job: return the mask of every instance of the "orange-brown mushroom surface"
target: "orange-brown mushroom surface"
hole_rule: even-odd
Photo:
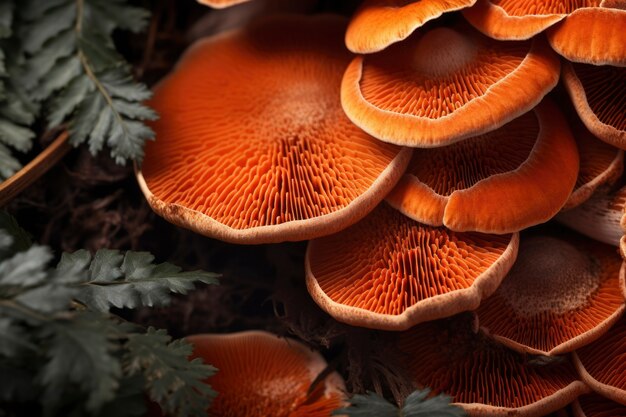
[[[626,315],[616,325],[594,343],[576,350],[574,354],[574,361],[582,380],[590,386],[596,392],[621,404],[626,405]]]
[[[329,417],[332,411],[343,406],[345,386],[342,379],[336,372],[332,372],[317,382],[316,378],[326,369],[327,364],[320,354],[311,350],[295,340],[283,339],[264,331],[247,331],[227,335],[205,334],[189,336],[187,340],[194,345],[193,357],[198,357],[217,368],[218,372],[206,381],[219,393],[208,410],[210,415],[225,417],[264,417],[268,416],[285,417]]]
[[[410,150],[380,142],[353,125],[343,113],[339,100],[339,88],[343,71],[351,56],[343,45],[344,19],[327,15],[318,17],[286,16],[268,19],[242,30],[209,38],[190,48],[174,72],[157,86],[151,106],[159,112],[161,118],[153,124],[157,140],[146,147],[146,156],[137,178],[149,203],[158,214],[175,223],[211,237],[238,243],[264,243],[291,240],[305,240],[341,230],[366,215],[390,190],[401,176],[410,159]]]
[[[495,130],[445,147],[429,149],[415,149],[412,160],[406,173],[386,199],[392,206],[416,221],[435,226],[443,225],[454,231],[477,231],[487,233],[510,233],[547,221],[557,213],[568,199],[576,181],[579,168],[579,158],[576,144],[566,122],[556,106],[550,101],[545,100],[533,110]]]
[[[430,387],[434,393],[443,393],[451,396],[453,403],[465,409],[469,416],[502,416],[535,417],[544,416],[561,408],[589,389],[579,380],[574,368],[567,358],[548,359],[520,354],[489,340],[480,333],[474,333],[469,319],[467,314],[449,319],[422,324],[400,335],[399,347],[406,355],[408,371],[417,387]]]
[[[546,355],[554,355],[568,352],[590,343],[606,332],[623,314],[625,307],[624,269],[620,270],[622,265],[622,259],[613,247],[586,238],[570,235],[565,238],[559,238],[547,235],[540,235],[522,238],[518,258],[510,271],[494,294],[483,302],[477,310],[480,326],[499,342],[518,351]]]
[[[626,406],[616,403],[597,394],[593,393],[592,394],[582,395],[573,403],[572,408],[574,417],[626,417]]]
[[[346,34],[346,46],[354,53],[371,53],[380,51],[392,44],[403,40],[428,21],[435,19],[444,13],[459,10],[473,5],[477,0],[366,0],[354,14],[348,26]]]
[[[532,109],[556,84],[559,78],[560,62],[545,40],[538,38],[528,41],[503,43],[488,38],[466,25],[459,25],[452,27],[438,27],[416,33],[408,39],[378,53],[354,58],[346,70],[341,87],[341,99],[344,110],[353,122],[374,136],[384,141],[414,147],[439,147],[494,130]]]
[[[599,192],[593,195],[589,200],[577,207],[560,213],[556,216],[557,221],[580,233],[599,241],[615,246],[619,246],[622,237],[624,233],[622,226],[622,221],[626,204],[626,187],[623,187],[611,193],[603,192]]]
[[[495,39],[506,40],[524,40],[532,37],[563,19],[573,12],[580,8],[599,7],[601,0],[579,0],[575,1],[563,0],[548,1],[540,0],[478,0],[475,6],[463,12],[465,18],[475,27],[485,34]]]
[[[590,133],[578,117],[571,117],[569,122],[578,146],[580,161],[580,167],[578,177],[573,191],[562,210],[568,210],[582,204],[590,198],[596,190],[607,190],[617,182],[623,173],[624,151],[600,140]]]
[[[310,241],[306,257],[307,286],[313,298],[320,306],[337,320],[361,327],[391,330],[404,330],[420,322],[450,316],[459,312],[474,309],[480,304],[481,299],[493,293],[511,266],[517,253],[518,235],[488,235],[476,233],[458,233],[417,223],[388,206],[384,203],[362,221],[337,234]]]
[[[608,2],[602,2],[600,7],[586,7],[575,10],[561,22],[548,29],[547,33],[549,42],[553,49],[569,61],[598,65],[626,66],[626,16],[626,6],[618,0],[613,5]],[[622,8],[613,8],[613,6]]]
[[[243,3],[250,1],[251,0],[197,0],[199,3],[215,8],[219,9],[228,7]]]
[[[612,145],[626,150],[626,68],[621,68],[609,66],[595,66],[586,64],[564,63],[562,78],[578,114],[585,125],[595,136]]]

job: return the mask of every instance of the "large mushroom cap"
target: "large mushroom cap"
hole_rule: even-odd
[[[337,234],[311,241],[306,256],[307,286],[314,300],[337,320],[358,326],[391,330],[402,330],[424,321],[450,316],[459,312],[476,308],[482,299],[494,291],[511,266],[517,253],[518,235],[486,235],[475,233],[455,233],[442,228],[429,227],[411,220],[384,204],[359,223]]]
[[[402,334],[399,345],[400,350],[406,353],[408,371],[418,387],[431,387],[434,393],[442,393],[452,396],[453,403],[465,409],[469,416],[499,416],[536,417],[543,416],[562,408],[588,389],[578,378],[572,364],[565,358],[547,359],[519,354],[485,338],[481,333],[473,333],[468,318],[464,315],[446,320],[424,323]]]
[[[577,177],[579,161],[576,145],[567,125],[556,106],[551,102],[545,100],[532,111],[491,132],[444,147],[431,149],[416,149],[406,174],[386,198],[391,205],[412,219],[431,225],[443,225],[454,231],[477,231],[487,233],[510,233],[547,221],[557,213],[569,197]]]
[[[593,343],[574,351],[574,362],[582,380],[586,383],[595,391],[626,406],[626,315],[621,320],[603,336]]]
[[[573,404],[572,407],[574,417],[626,417],[626,406],[614,402],[594,393],[580,396]]]
[[[547,31],[549,43],[555,51],[570,61],[599,65],[626,66],[626,17],[626,8],[622,3],[621,7],[625,10],[613,8],[608,8],[608,3],[603,2],[600,7],[581,8],[574,11],[564,20]]]
[[[345,73],[341,88],[342,105],[346,113],[354,123],[381,140],[402,145],[417,147],[435,147],[449,144],[496,129],[533,108],[557,84],[560,67],[559,59],[551,50],[544,39],[536,38],[531,41],[505,43],[492,40],[464,25],[452,27],[439,27],[415,34],[405,41],[391,46],[380,53],[354,58]]]
[[[320,354],[311,350],[297,341],[284,339],[263,331],[248,331],[227,335],[205,334],[190,336],[186,339],[194,345],[193,357],[198,357],[218,368],[218,372],[207,381],[219,393],[209,409],[210,415],[258,417],[275,416],[327,417],[334,410],[343,406],[345,387],[343,381],[335,371],[317,381],[316,380],[328,365]],[[314,382],[316,386],[311,389]]]
[[[564,63],[562,74],[564,83],[578,114],[585,125],[595,136],[612,145],[622,149],[626,149],[626,98],[626,68],[620,68],[608,66],[596,66],[584,64]]]
[[[624,269],[620,271],[622,260],[613,247],[580,237],[569,236],[567,240],[541,235],[522,239],[518,259],[495,293],[481,304],[477,311],[481,327],[499,342],[516,350],[537,354],[551,355],[565,353],[590,343],[602,335],[619,319],[625,308],[623,281]]]
[[[524,40],[532,37],[563,19],[571,13],[580,8],[599,6],[601,0],[581,0],[577,1],[559,0],[552,1],[534,0],[478,0],[475,6],[463,12],[465,18],[475,27],[485,34],[495,39],[506,40]]]
[[[246,29],[210,38],[197,44],[190,49],[172,74],[158,85],[151,104],[162,117],[153,124],[157,140],[146,147],[146,155],[137,179],[152,208],[168,220],[211,237],[238,243],[260,243],[309,239],[343,229],[368,213],[397,182],[409,161],[411,151],[377,141],[352,124],[343,113],[338,96],[342,73],[351,56],[343,45],[344,20],[333,16],[304,17],[285,16],[263,21]]]
[[[350,22],[346,34],[346,46],[354,53],[371,53],[380,51],[392,44],[403,40],[428,21],[435,19],[444,13],[459,10],[473,5],[477,0],[366,0],[355,13]]]

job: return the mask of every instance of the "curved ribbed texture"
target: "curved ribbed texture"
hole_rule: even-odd
[[[344,20],[334,16],[303,17],[290,16],[265,20],[242,31],[231,32],[202,41],[188,51],[172,74],[159,84],[150,104],[161,116],[153,125],[157,140],[148,144],[138,179],[149,202],[155,211],[170,221],[208,236],[238,243],[264,243],[291,240],[304,240],[341,230],[366,215],[397,182],[409,161],[411,151],[377,141],[352,124],[343,113],[338,95],[342,72],[351,56],[343,46]]]
[[[575,351],[574,360],[581,378],[595,391],[626,406],[626,316],[622,318],[618,323],[599,339],[591,344]]]
[[[624,152],[596,138],[576,116],[568,121],[578,146],[580,161],[580,167],[578,177],[573,191],[562,210],[568,210],[577,206],[588,200],[596,190],[609,188],[616,183],[622,175],[624,166]]]
[[[326,311],[338,320],[358,326],[380,329],[401,330],[421,322],[448,316],[477,307],[482,299],[494,291],[511,266],[517,253],[518,235],[486,235],[475,233],[455,233],[445,229],[426,226],[409,219],[384,203],[362,221],[335,235],[310,241],[306,256],[307,286],[314,300]]]
[[[384,141],[414,147],[438,147],[494,130],[533,108],[556,84],[559,78],[560,62],[544,40],[540,38],[525,42],[498,42],[484,36],[463,24],[452,28],[435,28],[418,34],[377,54],[355,57],[346,70],[341,87],[341,99],[344,110],[353,122],[374,136]]]
[[[578,378],[573,367],[567,358],[545,360],[517,353],[488,340],[480,333],[476,334],[471,331],[471,325],[466,314],[447,320],[422,324],[400,335],[399,349],[406,354],[408,371],[418,387],[431,387],[434,393],[444,393],[451,396],[455,404],[465,409],[470,416],[542,416],[562,408],[588,389]]]
[[[548,236],[535,236],[522,239],[518,259],[495,293],[483,302],[477,311],[480,326],[499,342],[516,350],[537,354],[554,355],[568,352],[590,343],[606,332],[623,314],[625,307],[623,281],[622,260],[613,247],[584,238],[569,235],[563,240]]]
[[[599,6],[601,0],[552,0],[548,1],[536,0],[478,0],[475,6],[463,12],[465,18],[475,27],[483,33],[495,39],[504,40],[524,40],[532,37],[563,19],[571,13],[580,8],[593,7]]]
[[[565,63],[563,67],[563,81],[579,116],[586,126],[595,136],[612,145],[622,149],[626,149],[626,68],[580,64]]]
[[[472,6],[477,0],[366,0],[354,14],[348,26],[346,34],[346,46],[354,53],[371,53],[380,51],[392,44],[403,40],[428,21],[435,19],[443,14]]]
[[[330,373],[310,392],[311,385],[318,376],[328,366],[322,356],[296,341],[284,339],[263,331],[248,331],[225,335],[209,334],[188,336],[187,340],[194,345],[193,357],[200,357],[205,362],[218,368],[218,372],[207,381],[218,393],[209,410],[209,415],[224,417],[263,417],[267,416],[286,417],[328,417],[333,410],[343,405],[345,387],[343,381],[337,373]]]
[[[477,231],[487,233],[510,233],[547,221],[557,213],[569,197],[577,177],[579,161],[577,148],[568,126],[556,106],[549,100],[545,100],[532,111],[491,132],[441,148],[425,149],[416,149],[406,174],[385,199],[394,207],[412,219],[434,226],[443,225],[454,231]]]

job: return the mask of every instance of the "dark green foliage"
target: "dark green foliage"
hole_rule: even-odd
[[[38,115],[46,118],[48,129],[66,125],[70,132],[70,142],[75,145],[87,143],[93,155],[108,145],[112,157],[122,165],[129,159],[142,161],[144,143],[155,135],[142,121],[155,119],[157,114],[141,103],[152,95],[144,85],[133,81],[129,65],[117,52],[112,40],[112,34],[117,29],[139,32],[145,27],[148,15],[145,10],[126,4],[126,0],[4,0],[0,3],[0,180],[13,174],[21,165],[11,154],[10,149],[24,152],[30,149],[35,135],[30,129]]]
[[[152,255],[142,252],[99,251],[92,257],[86,250],[64,255],[56,268],[51,268],[49,264],[53,256],[48,246],[30,245],[28,237],[5,212],[0,212],[0,375],[0,416],[4,407],[17,407],[20,403],[38,401],[44,415],[141,416],[145,411],[145,396],[158,403],[172,416],[202,416],[215,392],[202,381],[214,373],[215,369],[196,360],[187,361],[192,349],[185,341],[174,341],[163,331],[142,328],[122,320],[109,312],[110,307],[135,307],[168,304],[171,292],[183,293],[192,289],[195,281],[216,284],[216,275],[200,271],[184,272],[169,263],[154,264]]]
[[[406,398],[403,407],[400,409],[388,402],[383,398],[373,393],[369,393],[364,395],[355,395],[350,400],[350,406],[339,410],[336,410],[334,414],[346,415],[350,417],[460,417],[465,416],[464,411],[460,408],[450,404],[450,397],[443,395],[434,396],[429,398],[430,389],[424,390],[416,390]]]

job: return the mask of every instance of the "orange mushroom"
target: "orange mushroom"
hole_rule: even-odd
[[[392,44],[403,40],[428,21],[436,19],[444,13],[455,11],[472,6],[477,0],[366,0],[354,14],[348,26],[345,39],[348,49],[356,53],[371,53],[380,51]]]
[[[188,336],[187,340],[194,345],[193,357],[199,357],[218,368],[218,372],[207,381],[218,393],[209,410],[209,415],[259,417],[273,416],[296,417],[329,417],[333,411],[345,404],[345,388],[343,380],[335,371],[317,379],[328,367],[323,357],[295,340],[283,339],[264,331],[248,331],[227,335],[207,334]]]
[[[559,213],[556,217],[557,221],[580,233],[599,241],[615,246],[619,246],[624,230],[622,224],[626,202],[626,186],[612,193],[597,193],[591,197],[588,201],[573,209]]]
[[[496,129],[532,109],[557,84],[561,64],[544,39],[536,38],[531,41],[501,43],[488,38],[463,24],[452,27],[440,27],[417,33],[405,41],[391,46],[380,53],[355,57],[346,70],[341,87],[341,97],[343,108],[350,119],[364,130],[383,141],[414,147],[436,147],[449,144]]]
[[[310,242],[306,254],[307,287],[315,302],[337,320],[356,326],[390,330],[403,330],[421,322],[448,316],[477,307],[483,298],[493,293],[513,263],[517,253],[518,235],[486,235],[475,233],[455,233],[445,229],[426,226],[409,219],[384,203],[362,221],[339,233]]]
[[[572,1],[560,0],[552,1],[532,0],[528,1],[518,0],[478,0],[475,6],[463,11],[464,17],[475,27],[483,33],[495,39],[504,40],[522,40],[531,38],[544,30],[560,21],[579,8],[598,7],[601,0],[586,0]]]
[[[599,339],[591,344],[575,351],[573,356],[576,367],[583,381],[595,391],[608,398],[626,406],[626,315],[618,323]]]
[[[606,189],[614,185],[621,176],[623,172],[624,164],[624,152],[598,139],[588,131],[578,117],[570,118],[570,125],[578,146],[580,161],[580,167],[578,177],[575,185],[574,190],[561,210],[568,210],[577,206],[588,200],[597,189]]]
[[[626,307],[624,280],[626,269],[622,265],[622,260],[612,247],[580,237],[570,236],[565,239],[542,235],[522,239],[518,258],[510,271],[494,294],[483,302],[477,311],[481,328],[499,342],[517,351],[546,355],[555,355],[569,352],[592,342],[606,332],[622,315]]]
[[[342,72],[351,56],[342,43],[346,23],[342,18],[327,15],[314,17],[284,16],[262,21],[245,29],[209,38],[193,46],[180,62],[176,70],[157,86],[151,105],[162,117],[152,125],[158,141],[147,144],[145,159],[137,177],[142,190],[153,209],[171,222],[209,236],[236,243],[263,243],[314,238],[341,230],[364,216],[382,200],[401,176],[410,159],[411,151],[377,141],[352,124],[343,113],[338,95]]]
[[[552,102],[545,100],[532,111],[491,132],[444,147],[432,149],[416,149],[406,174],[386,198],[387,202],[407,216],[417,221],[434,226],[443,225],[454,231],[475,231],[500,234],[514,232],[548,220],[558,212],[568,199],[576,181],[579,164],[579,159],[575,142],[565,121],[557,108]]]
[[[626,68],[620,68],[608,66],[597,67],[592,65],[565,63],[563,67],[562,75],[564,83],[578,114],[585,125],[595,136],[612,145],[622,149],[626,149],[626,99]]]
[[[220,9],[233,6],[239,4],[244,3],[249,1],[251,0],[196,0],[201,4],[203,4],[209,6],[213,8]]]
[[[547,31],[548,39],[553,49],[562,56],[571,61],[597,65],[603,65],[626,66],[626,7],[622,2],[620,6],[616,0],[615,5],[608,2],[602,2],[599,7],[586,7],[575,10],[564,20]],[[577,2],[567,2],[573,5]],[[623,8],[612,8],[615,6]]]
[[[573,403],[572,408],[574,417],[626,417],[626,406],[611,401],[597,394],[593,393],[592,394],[582,395]]]
[[[431,387],[434,394],[444,393],[451,396],[454,404],[465,409],[469,416],[501,416],[536,417],[543,416],[562,408],[588,389],[578,378],[572,365],[567,358],[555,358],[533,357],[517,353],[489,340],[483,334],[473,332],[467,314],[435,322],[424,323],[400,335],[399,349],[405,353],[408,371],[417,387]]]

